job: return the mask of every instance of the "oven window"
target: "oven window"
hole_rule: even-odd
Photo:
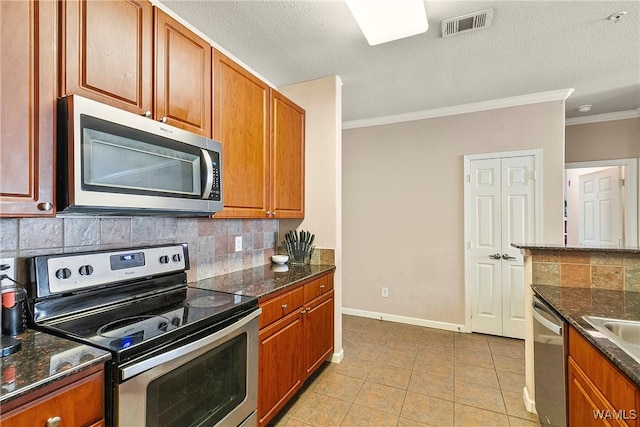
[[[82,117],[82,181],[83,187],[97,191],[120,192],[130,194],[165,195],[200,198],[202,192],[200,151],[173,141],[136,130],[113,124],[91,117]]]
[[[151,382],[147,387],[146,426],[184,427],[189,426],[214,426],[244,400],[247,394],[247,334],[244,333],[163,376]]]

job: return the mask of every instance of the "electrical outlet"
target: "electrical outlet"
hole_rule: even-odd
[[[388,288],[386,287],[382,287],[381,290],[381,296],[383,297],[387,297],[389,296],[388,292]]]
[[[8,275],[6,276],[14,280],[15,280],[15,258],[0,258],[0,266],[3,268],[0,271],[0,275]],[[2,279],[0,282],[1,287],[13,286],[15,284],[10,280],[6,279]]]
[[[236,236],[235,239],[235,252],[242,251],[242,236]]]

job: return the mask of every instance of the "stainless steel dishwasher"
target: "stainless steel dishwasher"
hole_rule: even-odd
[[[566,403],[567,399],[566,374],[567,353],[566,324],[560,316],[548,305],[534,295],[532,304],[534,339],[535,404],[541,424],[550,426],[565,427],[567,423],[567,408]]]

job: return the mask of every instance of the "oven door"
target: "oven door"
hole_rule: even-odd
[[[261,312],[259,308],[226,328],[193,342],[137,363],[133,362],[120,367],[121,383],[116,385],[115,407],[116,423],[119,427],[132,426],[162,426],[166,427],[209,426],[238,426],[248,420],[250,426],[255,417],[257,404],[258,338],[258,317]]]

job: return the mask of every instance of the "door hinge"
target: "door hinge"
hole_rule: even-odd
[[[467,177],[467,182],[470,183],[472,182],[471,175],[472,174],[467,174],[466,179]]]
[[[625,185],[625,179],[619,179],[619,185],[620,187],[624,187]]]

